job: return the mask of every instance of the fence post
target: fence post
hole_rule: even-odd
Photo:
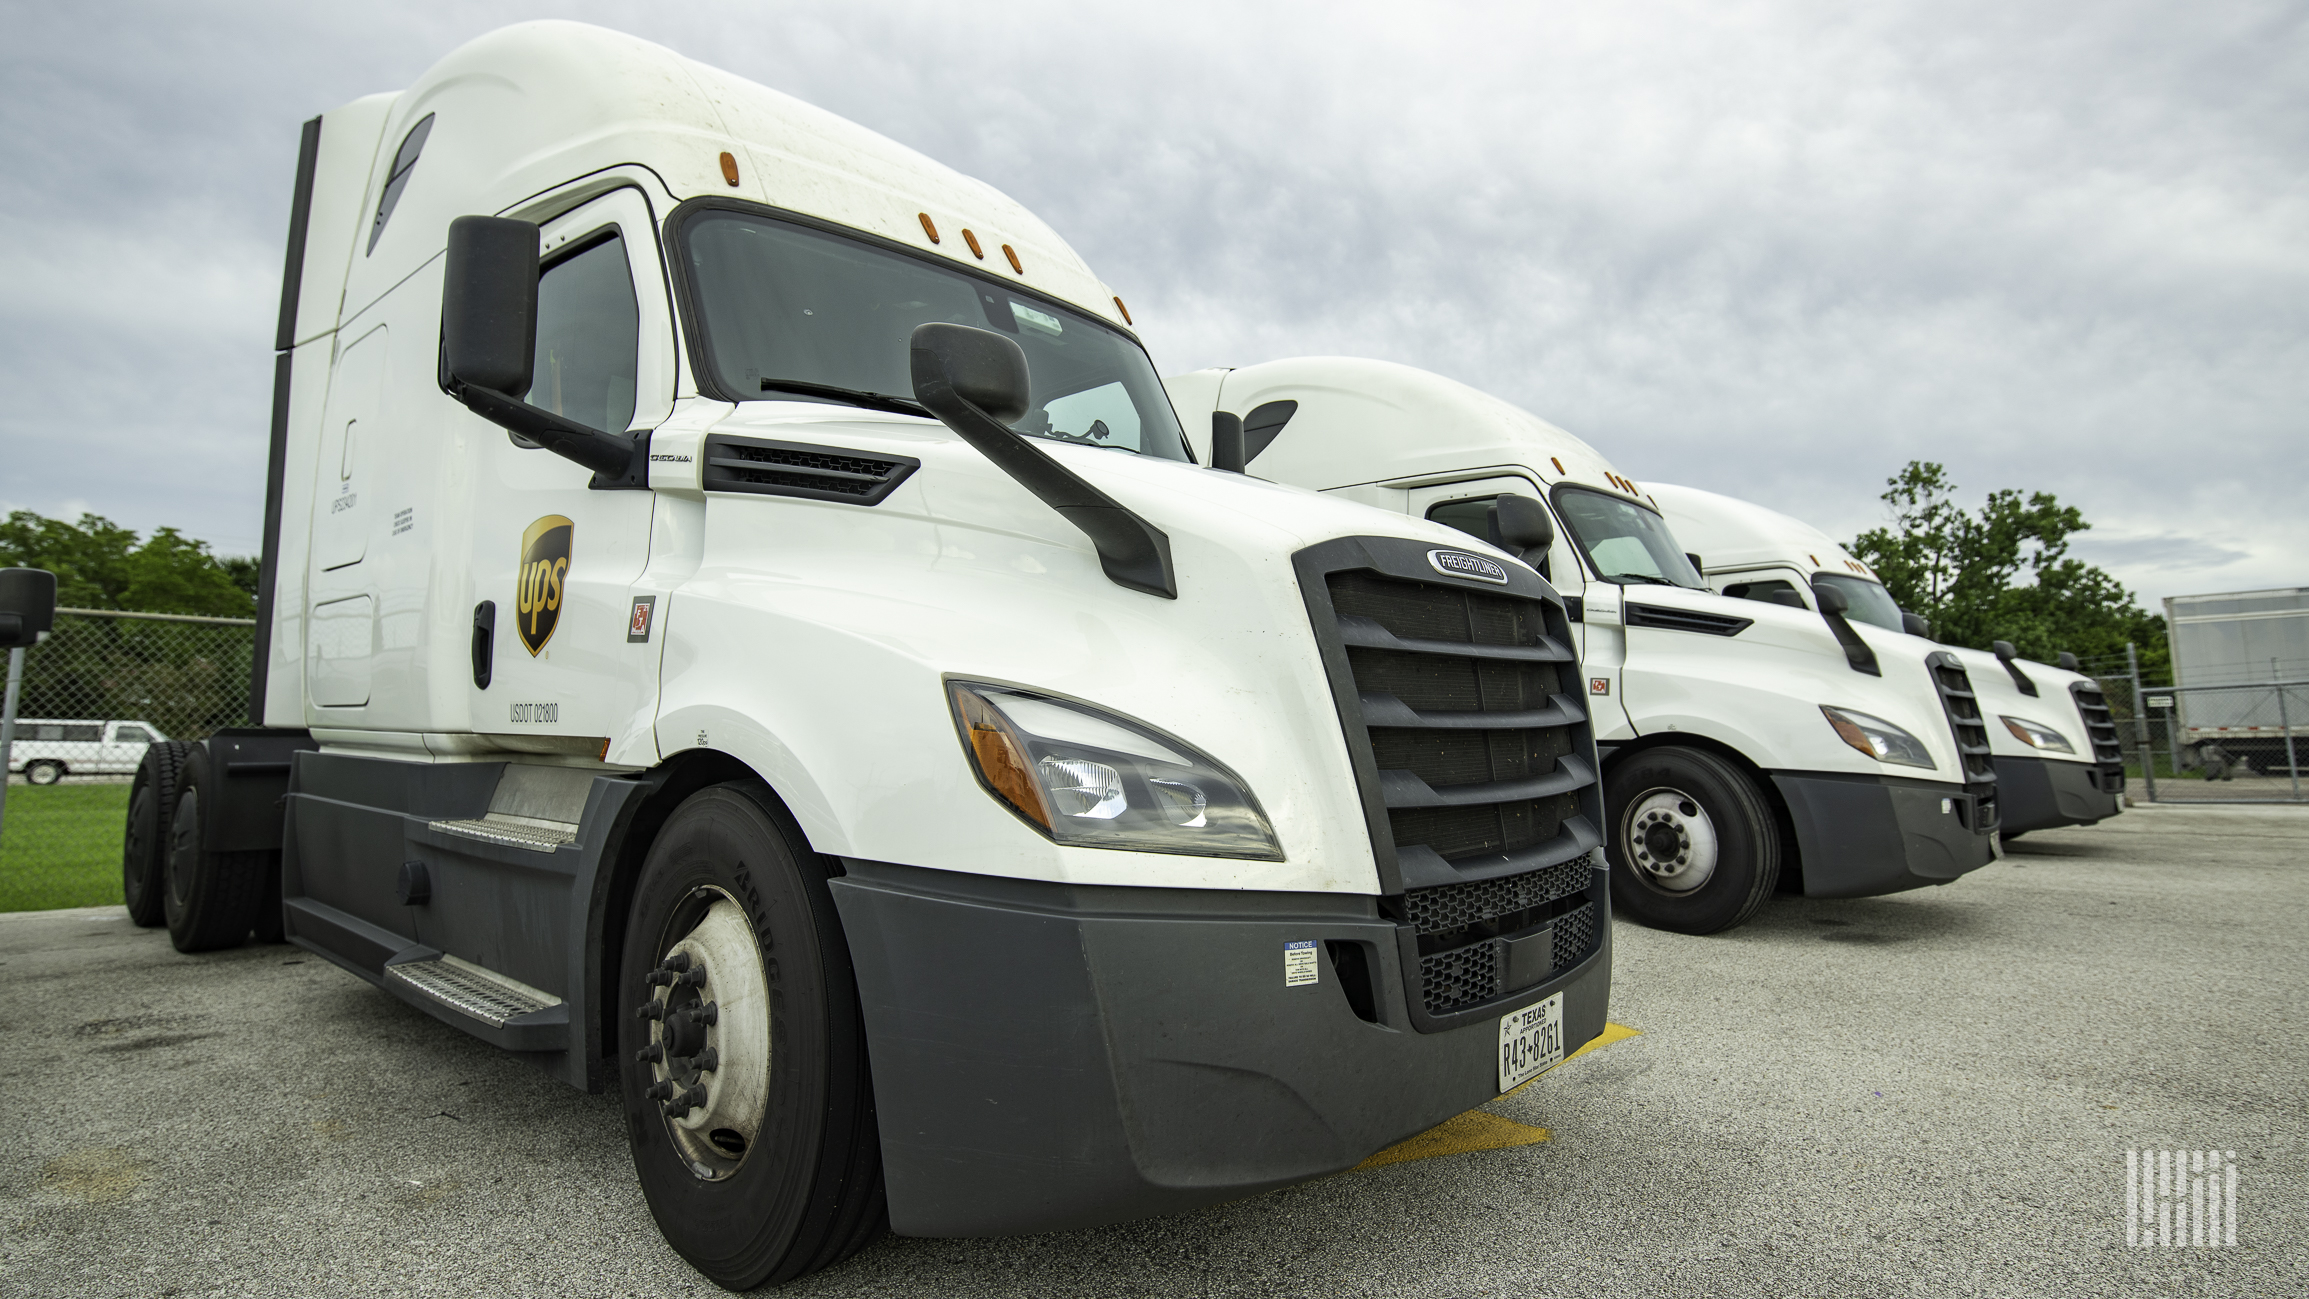
[[[2144,698],[2135,643],[2128,641],[2126,647],[2128,673],[2131,689],[2131,712],[2136,735],[2136,746],[2142,759],[2145,793],[2148,801],[2154,803],[2157,799],[2154,769],[2154,753],[2146,720]]]
[[[2281,680],[2276,687],[2281,732],[2284,736],[2288,770],[2291,780],[2291,797],[2295,802],[2301,799],[2300,780],[2293,736],[2290,725],[2286,699],[2286,686]]]
[[[8,772],[12,762],[12,750],[25,652],[21,646],[9,650],[4,697],[0,702],[0,836],[5,834],[5,814]]]

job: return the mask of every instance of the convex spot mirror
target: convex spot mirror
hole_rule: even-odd
[[[602,432],[523,401],[532,381],[537,326],[540,230],[535,223],[499,217],[465,216],[451,221],[446,250],[442,301],[440,387],[471,410],[517,436],[595,471],[595,488],[647,488],[647,436]]]
[[[31,568],[0,568],[0,650],[29,647],[46,639],[52,629],[57,589],[56,577],[52,572]]]

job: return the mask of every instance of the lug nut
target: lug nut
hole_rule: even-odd
[[[707,980],[707,971],[702,962],[668,981],[683,986],[702,986]]]
[[[653,1042],[640,1049],[636,1054],[637,1062],[654,1064],[664,1061],[664,1049],[661,1044]]]
[[[718,1070],[718,1050],[712,1047],[708,1047],[689,1059],[692,1067],[700,1073]]]
[[[637,1008],[636,1017],[640,1019],[655,1020],[664,1020],[666,1012],[664,1004],[654,999]]]
[[[686,953],[676,952],[666,957],[658,968],[662,970],[678,974],[690,968],[692,958]]]
[[[665,986],[675,984],[681,976],[659,969],[654,969],[645,976],[645,983],[651,986]]]
[[[691,1013],[690,1017],[694,1023],[710,1026],[718,1025],[719,1012],[718,1003],[709,1001],[704,1003]]]
[[[646,1097],[653,1100],[664,1100],[672,1096],[675,1090],[675,1084],[669,1080],[659,1080],[651,1085],[645,1092]]]

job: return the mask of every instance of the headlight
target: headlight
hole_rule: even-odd
[[[2057,731],[2029,720],[2008,716],[2001,716],[2002,722],[2015,737],[2034,748],[2055,752],[2073,754],[2075,750],[2069,741]]]
[[[1852,747],[1880,762],[1931,769],[1936,765],[1921,742],[1912,734],[1885,720],[1849,709],[1823,706],[1821,710],[1837,733]]]
[[[1269,823],[1245,784],[1228,769],[1180,742],[1121,716],[1072,702],[1005,687],[949,681],[950,700],[965,748],[980,780],[990,793],[1057,842],[1076,846],[1210,856],[1283,860]]]

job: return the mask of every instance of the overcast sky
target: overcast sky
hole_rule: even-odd
[[[1005,190],[1048,219],[1128,301],[1163,372],[1311,354],[1354,354],[1420,365],[1499,394],[1583,436],[1630,473],[1760,500],[1847,537],[1882,520],[1881,481],[1911,457],[1944,461],[1971,503],[1992,487],[2052,490],[2097,524],[2077,552],[2110,568],[2142,597],[2309,582],[2309,3],[1733,3],[1138,5],[966,3],[616,4],[4,3],[0,91],[0,505],[182,528],[233,554],[257,550],[273,326],[299,122],[362,93],[402,88],[462,40],[525,17],[576,17],[640,34],[840,113]]]

